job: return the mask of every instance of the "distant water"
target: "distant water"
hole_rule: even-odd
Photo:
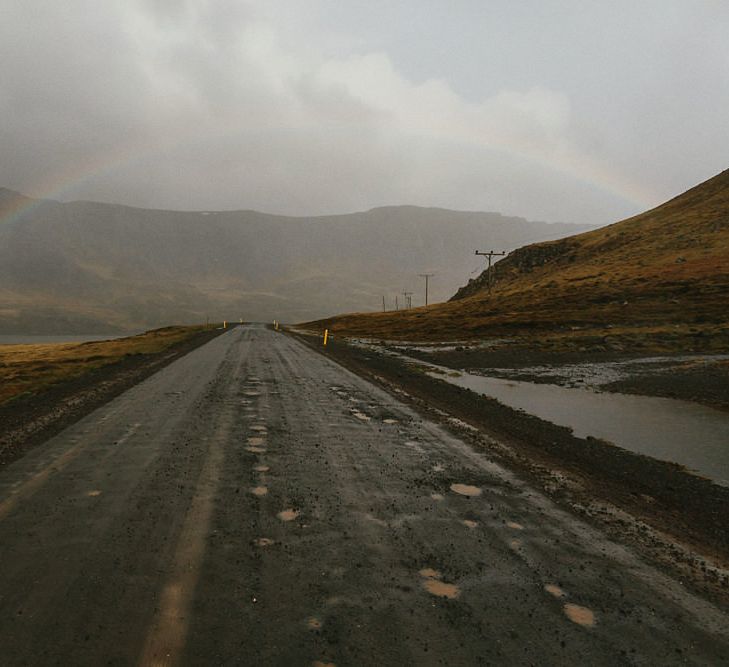
[[[81,334],[71,335],[0,335],[0,345],[23,344],[44,344],[55,343],[78,342],[85,342],[120,338],[127,334],[122,335],[118,334],[107,334],[85,335]]]

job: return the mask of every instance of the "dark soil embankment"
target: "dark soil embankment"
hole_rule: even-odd
[[[568,429],[505,406],[497,401],[428,376],[399,359],[332,340],[324,353],[351,370],[391,390],[408,392],[406,397],[398,393],[398,398],[409,400],[422,410],[445,413],[474,427],[507,446],[493,448],[489,453],[535,480],[539,486],[556,498],[585,512],[620,535],[627,531],[628,521],[593,508],[607,502],[657,530],[672,537],[675,541],[725,564],[729,561],[729,490],[687,472],[679,466],[630,452],[598,440],[577,438]],[[682,565],[693,573],[701,585],[722,590],[729,588],[729,582],[689,560]],[[658,546],[649,535],[642,536],[639,523],[636,538],[648,552],[663,551],[658,557],[673,565],[682,558],[679,550],[666,554],[664,545]],[[555,485],[555,471],[576,483]],[[314,339],[317,349],[322,349],[319,339]],[[315,345],[311,338],[302,336],[309,344]]]
[[[167,365],[221,334],[223,330],[213,329],[201,331],[159,352],[124,356],[120,360],[89,371],[78,377],[61,382],[37,393],[21,396],[0,406],[0,468],[21,457],[28,449],[45,441]]]

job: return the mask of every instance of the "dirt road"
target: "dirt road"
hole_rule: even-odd
[[[252,326],[234,329],[168,366],[0,472],[0,653],[2,665],[403,665],[726,664],[729,659],[729,613],[687,590],[577,518],[566,513],[486,457],[382,391],[287,336]]]

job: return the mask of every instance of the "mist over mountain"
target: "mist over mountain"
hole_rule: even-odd
[[[414,292],[413,306],[424,303],[424,282],[417,274],[431,271],[430,302],[446,300],[467,281],[478,264],[474,249],[510,250],[527,243],[564,237],[589,228],[577,225],[535,222],[496,213],[466,212],[408,206],[378,208],[365,212],[322,217],[282,217],[253,211],[187,212],[145,209],[83,201],[67,203],[28,199],[11,190],[0,189],[0,333],[87,333],[135,330],[172,323],[227,319],[303,321],[342,312],[379,310],[385,294],[388,308],[393,307],[395,295],[405,290]]]

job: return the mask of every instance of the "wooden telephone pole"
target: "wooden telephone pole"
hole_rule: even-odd
[[[490,293],[492,286],[494,282],[494,276],[491,271],[492,263],[493,258],[499,256],[505,256],[507,252],[499,252],[491,251],[483,252],[476,250],[474,255],[486,256],[488,263],[488,270],[487,268],[488,281],[487,286]]]
[[[426,273],[422,274],[417,274],[421,277],[425,277],[425,306],[429,305],[428,304],[428,290],[429,278],[434,276],[436,274],[430,273]]]
[[[402,293],[406,300],[407,306],[408,309],[412,307],[412,302],[411,298],[413,293],[411,292],[403,291]]]

